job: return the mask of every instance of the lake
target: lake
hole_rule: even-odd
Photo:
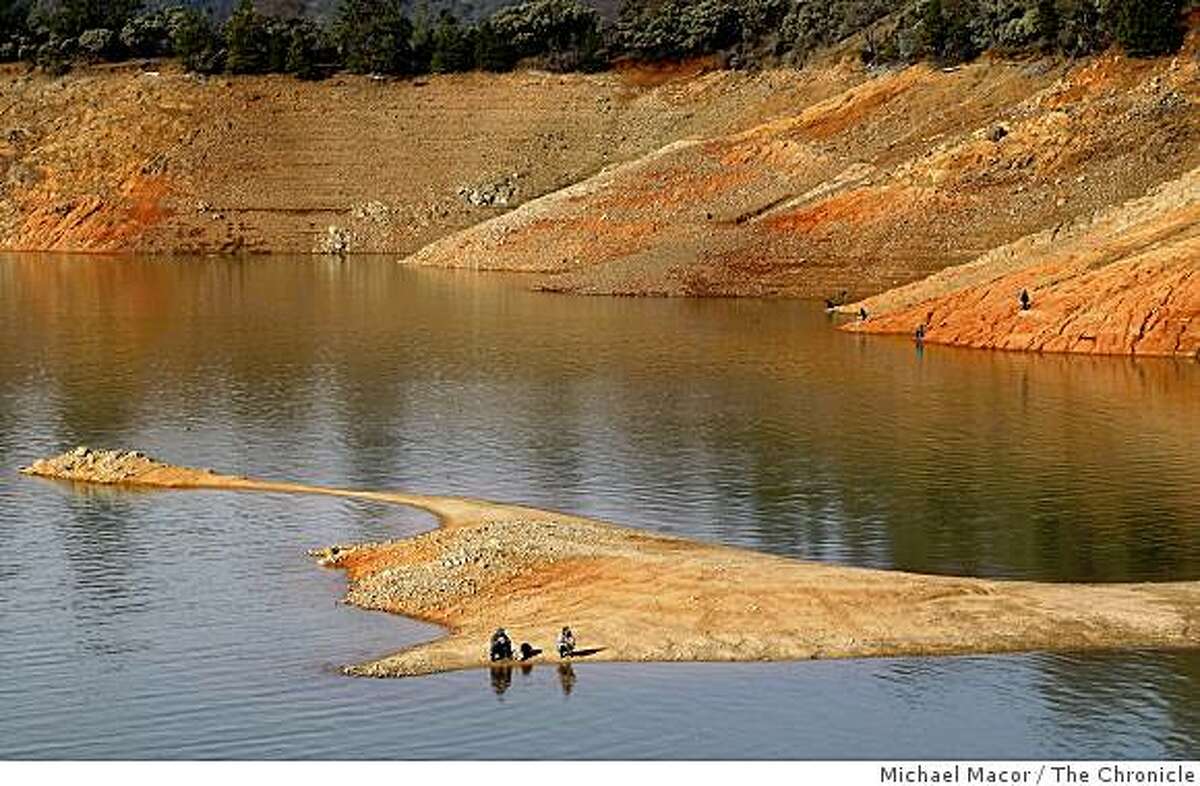
[[[0,530],[8,551],[0,583],[0,758],[683,758],[1196,757],[1200,749],[1200,654],[1139,652],[754,664],[590,664],[391,680],[347,679],[335,669],[438,635],[434,626],[340,605],[344,577],[313,565],[305,550],[338,542],[404,537],[433,526],[421,512],[345,500],[210,492],[140,492],[39,481],[16,475],[18,466],[77,445],[138,448],[169,462],[315,484],[475,496],[600,517],[628,525],[807,559],[932,573],[1056,581],[1149,581],[1200,578],[1200,363],[959,351],[839,333],[817,304],[790,301],[575,298],[530,292],[519,278],[409,269],[385,259],[126,259],[0,255]]]

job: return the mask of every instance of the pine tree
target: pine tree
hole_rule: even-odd
[[[972,21],[978,17],[978,10],[972,0],[951,0],[943,10],[943,16],[946,25],[945,40],[942,56],[944,60],[955,62],[966,62],[977,56],[978,52],[972,31]]]
[[[486,21],[479,24],[475,38],[475,65],[482,70],[492,72],[504,72],[512,70],[516,63],[518,58],[516,51],[509,40],[499,35],[490,22]]]
[[[432,36],[432,52],[430,68],[434,73],[451,73],[471,70],[475,64],[475,42],[472,38],[470,30],[463,28],[451,13],[443,12]]]
[[[940,59],[945,54],[948,37],[948,26],[941,0],[928,0],[924,8],[922,34],[923,49],[928,56]]]
[[[1061,21],[1056,0],[1038,0],[1035,12],[1035,34],[1044,51],[1050,51],[1057,46],[1061,25]]]
[[[422,2],[416,9],[410,18],[412,29],[409,40],[414,73],[428,73],[431,68],[434,46],[435,21],[433,19],[427,2]]]
[[[221,57],[221,42],[216,29],[210,18],[200,10],[188,8],[178,14],[171,30],[171,49],[182,60],[186,69],[202,73],[216,73],[223,68],[224,63]]]
[[[285,70],[300,79],[317,79],[320,75],[320,70],[318,62],[319,45],[313,32],[308,28],[298,25],[291,28],[285,63]]]
[[[1180,22],[1181,0],[1115,0],[1108,7],[1110,29],[1115,38],[1129,55],[1136,57],[1150,57],[1178,50],[1182,41],[1182,27]]]
[[[225,28],[225,36],[227,51],[227,69],[233,73],[263,73],[268,70],[270,63],[270,37],[267,25],[267,19],[256,11],[252,0],[240,0],[239,4],[231,16]]]
[[[334,35],[346,67],[357,73],[410,74],[416,71],[411,43],[413,28],[404,11],[404,0],[341,0],[334,25]]]
[[[1099,51],[1108,45],[1109,41],[1102,19],[1099,6],[1099,0],[1063,0],[1059,6],[1060,24],[1058,42],[1061,49],[1067,54],[1073,57],[1083,56]]]
[[[6,37],[19,35],[25,31],[31,4],[30,0],[0,0],[0,44]]]

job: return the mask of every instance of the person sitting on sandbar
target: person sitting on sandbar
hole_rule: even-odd
[[[576,645],[575,638],[570,628],[564,626],[557,639],[557,648],[560,658],[565,658],[573,654]]]
[[[503,628],[498,628],[492,636],[490,641],[489,656],[492,662],[512,659],[513,651],[511,639]]]

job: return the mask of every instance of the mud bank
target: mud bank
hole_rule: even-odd
[[[401,542],[334,545],[312,553],[322,565],[347,571],[347,603],[438,623],[448,630],[445,637],[345,669],[347,674],[378,677],[420,675],[487,665],[484,648],[490,631],[503,624],[517,640],[547,649],[535,662],[548,659],[554,635],[560,625],[571,624],[589,661],[739,661],[994,653],[1039,650],[1088,650],[1133,647],[1183,648],[1196,646],[1200,613],[1200,582],[1152,584],[1090,585],[991,581],[828,566],[653,534],[565,514],[475,500],[375,491],[358,491],[238,477],[160,463],[140,454],[79,449],[23,468],[24,474],[75,481],[145,487],[320,494],[415,506],[439,517],[440,528]]]

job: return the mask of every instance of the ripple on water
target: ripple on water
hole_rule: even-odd
[[[517,501],[780,554],[860,565],[1015,578],[1106,581],[1200,578],[1199,365],[952,351],[836,334],[811,304],[737,301],[690,302],[563,298],[525,293],[495,278],[446,277],[363,259],[350,266],[303,260],[98,263],[0,256],[0,467],[12,468],[78,443],[137,448],[182,464],[331,485],[407,489]],[[37,482],[0,471],[0,530],[9,556],[0,577],[0,757],[928,757],[1194,756],[1200,738],[1199,655],[1149,653],[763,664],[576,665],[569,695],[556,668],[494,680],[487,671],[399,681],[347,680],[334,670],[437,634],[431,626],[340,606],[343,578],[311,564],[309,547],[410,535],[432,524],[424,514],[355,501],[210,493],[144,494]]]

